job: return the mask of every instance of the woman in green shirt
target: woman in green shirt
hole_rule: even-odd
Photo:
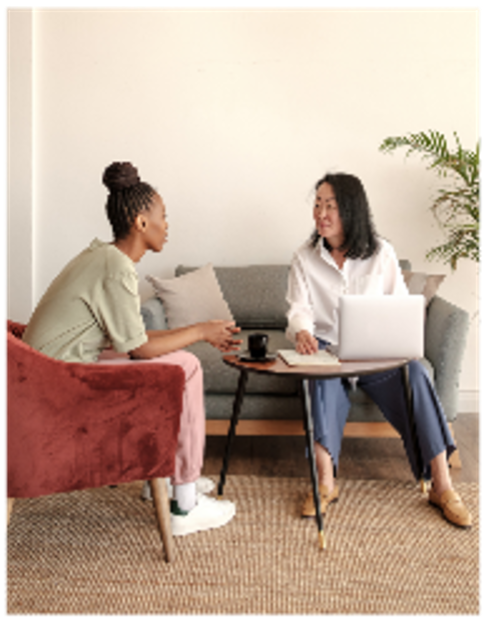
[[[96,239],[64,268],[44,294],[27,326],[24,337],[26,343],[49,356],[69,362],[125,363],[134,360],[176,364],[183,368],[186,378],[173,484],[172,527],[174,536],[225,525],[235,514],[235,505],[228,501],[218,501],[197,492],[197,482],[202,468],[205,437],[205,415],[202,371],[198,358],[182,349],[198,341],[206,341],[225,353],[237,349],[241,342],[233,337],[239,330],[232,321],[214,320],[172,330],[146,331],[140,311],[137,274],[134,265],[147,251],[160,252],[166,242],[168,229],[165,206],[161,197],[152,186],[140,180],[137,170],[131,163],[114,162],[104,171],[103,180],[109,191],[106,208],[114,237],[113,243],[104,243]],[[107,355],[106,348],[111,347],[112,351]]]

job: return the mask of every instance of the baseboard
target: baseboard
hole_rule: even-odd
[[[236,434],[240,436],[289,436],[304,435],[303,420],[253,420],[243,419],[239,421],[236,430]],[[206,436],[226,436],[228,432],[230,420],[223,420],[207,419],[206,424]]]
[[[243,436],[295,436],[304,435],[303,423],[302,420],[249,420],[240,420],[236,429],[236,435]],[[349,422],[345,424],[344,437],[395,438],[399,437],[398,432],[389,424],[383,421],[378,422]],[[207,420],[206,425],[206,432],[207,436],[223,436],[227,435],[229,426],[229,420]]]
[[[458,396],[458,413],[479,413],[479,391],[474,390],[470,391],[465,390],[463,391],[459,391]]]

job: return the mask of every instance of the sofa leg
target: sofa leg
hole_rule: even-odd
[[[7,531],[8,524],[10,521],[10,517],[12,514],[12,508],[14,504],[14,498],[3,498],[3,532]]]
[[[164,478],[155,478],[151,480],[151,486],[157,518],[163,545],[165,557],[167,562],[172,562],[174,555],[174,545],[171,526],[169,500],[166,482]]]

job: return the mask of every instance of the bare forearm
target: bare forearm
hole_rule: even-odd
[[[148,359],[180,350],[196,342],[203,340],[203,333],[199,324],[171,330],[155,330],[147,331],[148,342],[134,350],[130,354],[132,358],[139,359]]]
[[[148,359],[182,349],[196,342],[205,341],[223,352],[229,352],[237,350],[243,341],[232,338],[241,330],[231,321],[221,321],[215,320],[176,329],[168,330],[147,331],[148,341],[130,353],[131,357],[135,359]]]
[[[178,328],[169,330],[170,329],[158,330],[147,330],[146,333],[149,339],[154,338],[158,338],[171,336],[177,332],[182,332],[192,328],[197,325],[193,325],[195,326]]]

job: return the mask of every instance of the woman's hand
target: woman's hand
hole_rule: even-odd
[[[211,344],[222,352],[229,352],[237,350],[243,341],[234,339],[233,335],[240,331],[233,321],[213,320],[171,330],[159,330],[147,331],[148,341],[144,344],[130,352],[131,359],[148,359],[183,349],[199,341],[205,341]]]
[[[202,339],[223,352],[228,352],[238,350],[243,341],[234,339],[233,335],[240,332],[240,328],[236,327],[234,322],[230,321],[216,320],[212,320],[200,324],[202,332]]]
[[[316,339],[306,330],[302,330],[296,334],[295,341],[295,348],[298,353],[305,355],[310,355],[316,353],[318,350],[318,343]]]

